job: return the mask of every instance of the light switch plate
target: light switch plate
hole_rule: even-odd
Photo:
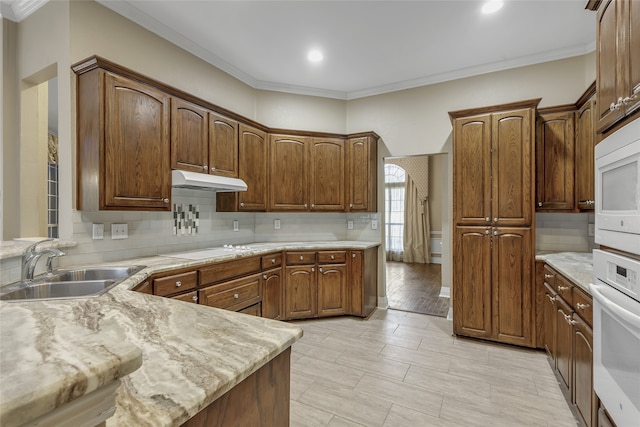
[[[237,220],[233,220],[233,231],[235,232],[239,231],[239,221]]]
[[[591,223],[589,223],[588,226],[588,236],[591,237],[595,236],[595,224]]]
[[[104,224],[92,224],[92,239],[96,240],[100,240],[104,239]]]
[[[274,222],[274,229],[276,230],[280,230],[281,228],[281,223],[280,219],[275,219]]]
[[[126,224],[112,224],[111,227],[111,236],[112,240],[120,239],[124,239],[128,238],[128,225]]]
[[[354,225],[354,221],[352,220],[348,220],[347,222],[347,226],[348,230],[353,230]]]
[[[371,220],[371,229],[376,230],[378,229],[378,220]]]

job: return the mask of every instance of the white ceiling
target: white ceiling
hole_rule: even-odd
[[[98,2],[216,66],[255,88],[344,99],[352,99],[526,65],[585,54],[595,50],[595,12],[585,10],[586,0],[506,0],[503,9],[492,15],[480,14],[481,1],[455,0],[439,1],[287,1],[97,0]],[[326,59],[320,64],[310,64],[305,57],[311,47],[321,48]],[[4,4],[19,3],[27,0],[1,0]]]

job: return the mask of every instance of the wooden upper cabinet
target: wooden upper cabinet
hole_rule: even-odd
[[[267,207],[267,162],[268,144],[267,133],[245,125],[240,125],[239,154],[239,177],[247,183],[247,191],[237,193],[226,193],[230,195],[236,194],[238,198],[237,209],[241,211],[266,211]]]
[[[306,137],[283,135],[270,135],[270,175],[271,179],[269,195],[269,209],[277,211],[309,211],[309,163],[311,139]]]
[[[82,101],[88,96],[104,99],[104,138],[101,152],[104,156],[99,178],[101,187],[99,209],[170,210],[171,180],[169,157],[169,133],[170,103],[168,95],[142,83],[109,73],[104,73],[104,95],[79,84],[79,110],[83,109]],[[79,151],[92,150],[99,151],[99,146],[89,147],[90,141],[82,139],[83,132],[97,125],[96,118],[79,114],[80,139],[77,144],[83,145]],[[92,165],[84,165],[81,160],[79,167],[81,180],[94,176],[89,169]],[[83,93],[88,88],[91,93]]]
[[[577,207],[581,210],[594,210],[595,199],[594,184],[594,155],[596,136],[594,126],[595,102],[592,98],[580,108],[576,114],[576,141],[575,166],[576,170],[575,177],[575,198]]]
[[[478,225],[491,223],[491,115],[486,115],[458,119],[454,120],[454,163],[455,167],[454,184],[455,189],[454,204],[454,223],[460,225]]]
[[[458,225],[526,226],[532,223],[533,161],[532,147],[533,131],[533,109],[527,108],[454,119],[454,222]]]
[[[345,207],[345,140],[336,138],[313,138],[311,145],[310,166],[310,187],[309,191],[311,211],[344,211]]]
[[[598,10],[596,35],[597,39],[596,48],[597,82],[596,99],[597,119],[597,131],[603,132],[628,115],[640,110],[640,3],[632,0],[607,0],[602,3]]]
[[[347,140],[347,175],[345,180],[348,184],[347,198],[347,211],[373,212],[377,211],[377,141],[372,137],[368,136],[364,137],[352,138]]]
[[[230,177],[238,177],[238,145],[239,125],[237,121],[225,117],[214,113],[209,113],[209,172],[212,174]]]
[[[540,114],[537,119],[536,146],[536,158],[537,191],[536,210],[572,210],[575,205],[574,186],[575,110],[571,109],[567,111]]]
[[[204,108],[190,102],[176,98],[171,98],[171,165],[172,169],[178,169],[203,173],[208,173],[208,111]]]

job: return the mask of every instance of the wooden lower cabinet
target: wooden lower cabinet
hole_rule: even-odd
[[[285,268],[284,312],[287,319],[297,319],[317,317],[317,284],[315,264],[311,265],[287,266]]]
[[[261,286],[262,304],[262,316],[268,318],[276,320],[282,320],[283,318],[282,312],[283,298],[284,291],[283,286],[282,268],[281,267],[269,270],[263,273]]]
[[[261,274],[254,274],[249,276],[210,286],[199,290],[199,298],[200,304],[204,304],[209,306],[226,309],[234,311],[239,311],[258,303],[261,302],[260,291],[260,286]]]
[[[320,265],[318,268],[317,282],[318,302],[318,316],[325,316],[342,315],[346,313],[347,309],[347,268],[345,263],[338,265]]]
[[[188,427],[215,427],[238,426],[269,426],[288,427],[290,423],[290,347],[262,367],[187,421],[181,426]]]
[[[262,303],[258,303],[251,306],[245,308],[237,311],[240,313],[251,315],[258,317],[262,317],[262,307],[261,309]]]
[[[599,422],[598,400],[593,388],[593,347],[592,316],[592,298],[584,291],[571,283],[562,275],[550,267],[545,265],[544,270],[544,302],[541,308],[544,334],[542,342],[552,366],[555,370],[566,397],[584,427],[597,427]]]

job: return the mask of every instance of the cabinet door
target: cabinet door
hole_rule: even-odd
[[[573,340],[573,326],[569,323],[572,313],[572,311],[567,303],[561,298],[556,298],[556,326],[557,330],[555,346],[556,350],[556,368],[562,379],[565,387],[570,390],[572,378]]]
[[[179,169],[203,173],[208,173],[208,167],[207,163],[208,155],[208,111],[205,109],[192,103],[176,98],[171,98],[171,165],[172,169]]]
[[[491,321],[492,309],[491,300],[492,296],[491,281],[491,237],[489,233],[489,227],[456,227],[454,239],[454,256],[455,262],[453,268],[453,312],[454,333],[468,336],[488,338],[492,335]]]
[[[262,289],[261,293],[262,299],[262,316],[268,318],[278,320],[282,320],[283,289],[282,276],[282,268],[276,268],[263,273],[262,280]]]
[[[170,115],[170,97],[164,93],[145,85],[126,78],[105,73],[105,124],[104,167],[101,177],[105,192],[101,194],[100,209],[108,209],[170,210],[171,181],[169,149]]]
[[[555,345],[557,332],[557,309],[556,304],[557,294],[553,288],[547,284],[545,284],[545,298],[543,303],[544,331],[543,347],[552,361],[555,367],[556,356],[557,358]]]
[[[364,315],[365,286],[364,285],[364,255],[362,251],[350,251],[347,256],[349,273],[348,287],[349,295],[349,303],[350,307],[349,314],[360,316]]]
[[[377,150],[376,141],[369,137],[362,137],[347,140],[347,174],[344,181],[348,183],[348,211],[373,212],[377,211]]]
[[[209,116],[209,163],[210,173],[217,175],[232,177],[238,177],[238,122],[216,114],[211,113]]]
[[[628,37],[628,45],[625,46],[627,51],[628,65],[628,76],[629,80],[625,97],[630,97],[625,106],[625,114],[628,115],[640,109],[640,3],[636,0],[627,0],[626,2],[628,21],[627,31],[625,33]]]
[[[317,317],[317,284],[315,267],[307,265],[305,266],[294,266],[286,267],[285,290],[285,315],[287,319],[295,319]]]
[[[574,151],[575,147],[574,124],[574,110],[565,112],[544,114],[539,115],[537,119],[536,146],[537,203],[535,209],[540,210],[554,209],[569,210],[574,209]]]
[[[269,198],[269,210],[284,211],[307,211],[309,207],[309,170],[310,140],[305,137],[301,137],[281,135],[270,135],[270,172],[271,178]]]
[[[595,413],[597,402],[593,389],[593,334],[591,328],[577,315],[573,314],[575,352],[573,361],[574,381],[573,400],[580,418],[587,427],[595,426],[596,422]]]
[[[490,224],[491,220],[491,115],[484,115],[475,117],[458,119],[454,120],[453,138],[454,170],[453,175],[454,211],[454,225],[475,225]]]
[[[575,187],[577,207],[581,210],[594,210],[595,197],[594,188],[594,156],[595,142],[594,117],[594,101],[590,100],[584,104],[576,114],[576,177]]]
[[[534,264],[533,247],[533,236],[530,228],[511,228],[499,227],[494,229],[492,239],[492,293],[494,305],[493,312],[493,335],[497,341],[525,346],[534,346],[533,335],[534,326],[533,299],[533,268]]]
[[[314,138],[311,145],[310,192],[311,211],[344,211],[345,207],[345,153],[344,140],[338,139],[328,139]]]
[[[533,144],[534,118],[532,109],[523,109],[502,113],[492,114],[491,163],[492,186],[491,193],[491,213],[493,226],[528,226],[532,224],[533,209],[532,209],[534,190],[534,172],[535,168]]]
[[[266,211],[267,205],[267,157],[268,149],[266,133],[254,128],[240,124],[239,151],[239,177],[247,183],[247,191],[236,193],[238,196],[238,203],[237,208],[241,211]]]
[[[623,57],[624,43],[618,43],[618,33],[622,27],[624,0],[606,0],[598,10],[596,32],[596,42],[597,46],[596,61],[597,72],[596,85],[596,92],[597,128],[599,132],[609,127],[624,116],[622,108],[609,108],[618,102],[620,88],[624,86],[624,68],[621,63]]]
[[[347,313],[347,269],[344,263],[339,265],[322,265],[318,267],[317,283],[318,289],[318,316],[324,316],[341,315]]]

